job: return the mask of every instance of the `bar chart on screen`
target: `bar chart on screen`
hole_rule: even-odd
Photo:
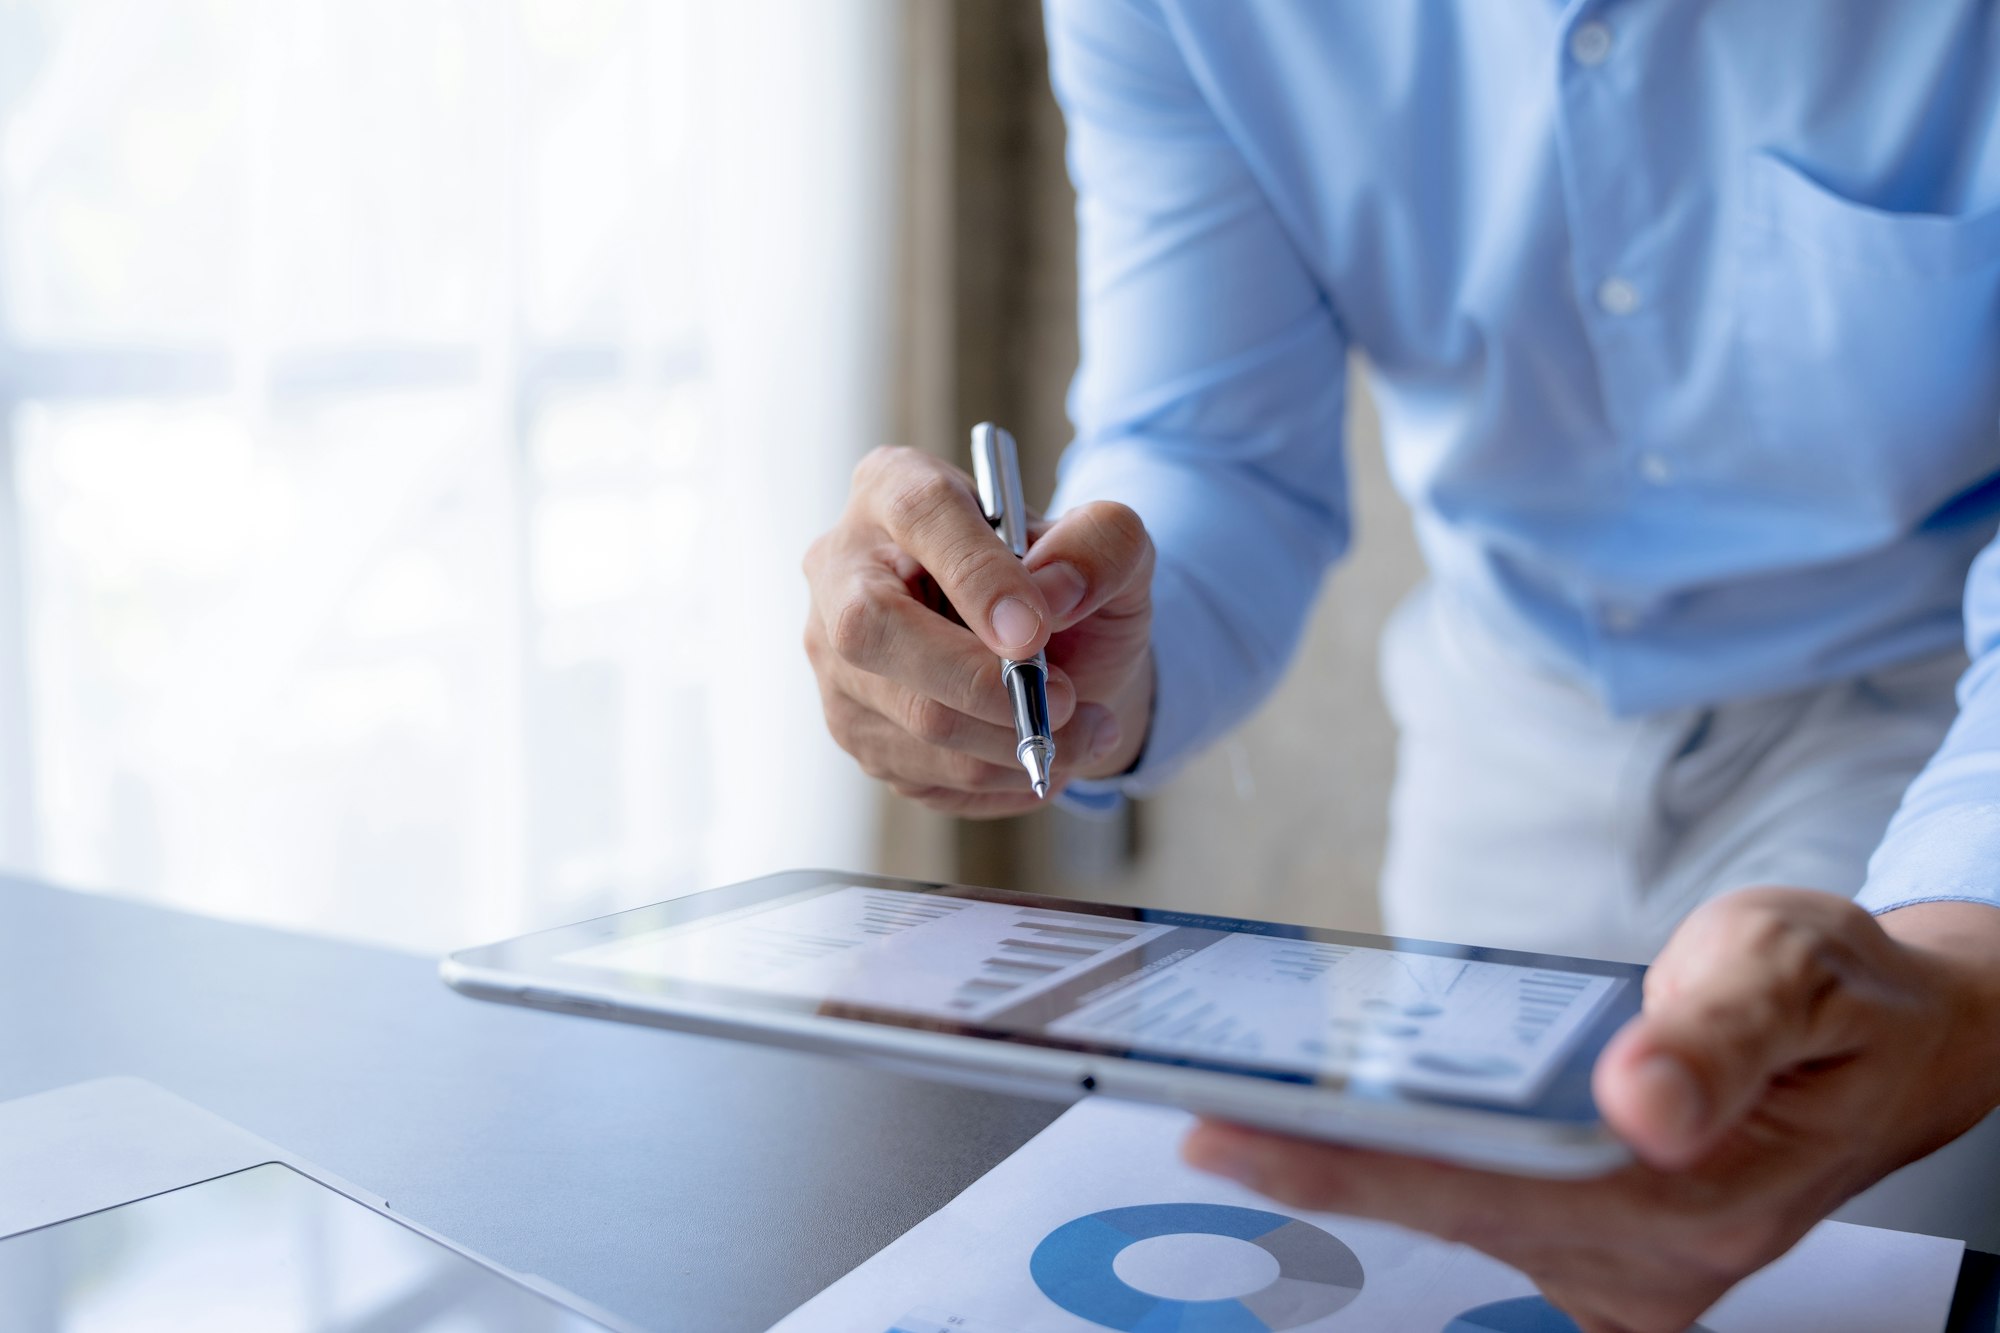
[[[641,975],[711,985],[741,987],[807,999],[843,1002],[974,1021],[1059,986],[1170,931],[1168,927],[1125,919],[845,885],[836,890],[742,916],[719,918],[582,951],[567,960]]]
[[[1523,1101],[1532,1096],[1612,988],[1606,977],[1483,962],[1459,957],[1243,934],[1223,937],[1164,967],[1104,986],[1048,1026],[1059,1037],[1126,1045],[1164,1054],[1265,1065],[1317,1075],[1377,1080],[1410,1087]]]
[[[1144,938],[1153,938],[1163,931],[1140,923],[1095,919],[1037,909],[1019,909],[1019,918],[988,957],[979,960],[976,973],[960,985],[949,1004],[953,1010],[970,1013],[989,1009],[995,1001],[1015,1002],[1047,988],[1036,984],[1067,978]]]

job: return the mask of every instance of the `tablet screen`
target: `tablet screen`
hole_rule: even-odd
[[[1265,1071],[1316,1081],[1355,1082],[1522,1108],[1535,1099],[1624,978],[1601,973],[1487,960],[1471,949],[1372,947],[1338,933],[1156,912],[1109,915],[972,896],[845,883],[828,885],[561,954],[552,961],[615,972],[623,979],[778,996],[845,1017],[888,1013],[1180,1062]]]
[[[603,1333],[603,1326],[279,1163],[259,1166],[0,1240],[0,1333],[141,1333],[148,1330],[257,1330],[261,1333],[319,1333],[367,1329],[476,1333]]]

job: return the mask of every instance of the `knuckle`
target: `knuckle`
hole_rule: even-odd
[[[1748,983],[1731,986],[1726,1001],[1721,993],[1705,1001],[1708,1009],[1733,1009],[1735,1018],[1769,1019],[1768,1009],[1798,1010],[1802,1002],[1817,1002],[1850,969],[1861,950],[1855,933],[1838,928],[1838,919],[1795,897],[1750,893],[1729,904],[1725,915],[1715,920],[1709,938],[1714,947],[1704,951],[1700,962],[1681,967],[1691,975],[1671,989],[1680,994],[1707,987],[1726,972],[1722,960],[1732,960],[1727,968]],[[1726,1019],[1732,1015],[1718,1012],[1714,1017]]]
[[[941,567],[933,571],[947,591],[958,590],[955,602],[966,600],[976,602],[998,596],[999,591],[1011,580],[1026,581],[1021,565],[1001,548],[986,542],[960,544],[938,562]],[[969,589],[988,590],[966,599],[965,591]],[[968,608],[961,604],[962,613]]]
[[[857,463],[852,476],[853,489],[858,492],[872,489],[885,477],[892,474],[900,467],[906,465],[906,457],[911,451],[902,446],[883,444],[869,450]]]
[[[937,701],[921,695],[912,695],[905,711],[905,729],[928,745],[943,747],[951,744],[958,732],[956,713]]]
[[[983,654],[975,657],[970,655],[956,663],[949,675],[946,687],[949,697],[959,702],[961,711],[975,714],[982,705],[989,704],[999,708],[1004,700],[1004,688],[1000,682],[998,661]]]
[[[939,472],[927,470],[902,479],[895,483],[886,500],[884,512],[892,533],[901,534],[923,531],[933,526],[957,497],[951,483]]]
[[[1781,947],[1796,929],[1791,918],[1780,905],[1763,896],[1749,896],[1739,904],[1737,929],[1745,949],[1761,952]]]
[[[1150,538],[1143,521],[1135,510],[1122,503],[1114,501],[1096,501],[1089,506],[1090,517],[1111,549],[1120,554],[1130,556],[1149,546]]]
[[[1808,924],[1777,911],[1765,910],[1755,914],[1749,943],[1757,956],[1764,960],[1772,990],[1789,996],[1813,989],[1827,972],[1832,946],[1825,936]]]
[[[832,648],[840,658],[856,665],[866,666],[879,658],[885,620],[875,599],[863,590],[852,594],[840,606],[835,615],[830,635]]]

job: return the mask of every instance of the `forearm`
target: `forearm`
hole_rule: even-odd
[[[1210,455],[1128,439],[1081,443],[1066,467],[1057,507],[1087,499],[1115,499],[1131,506],[1142,517],[1158,551],[1153,585],[1152,668],[1119,709],[1122,763],[1095,765],[1093,774],[1131,774],[1120,786],[1131,794],[1148,793],[1257,704],[1277,680],[1291,656],[1324,571],[1344,546],[1345,522],[1336,502],[1337,462],[1320,449],[1273,450],[1277,456],[1238,461],[1219,447]],[[1286,465],[1303,474],[1281,482],[1272,471]],[[1308,422],[1331,433],[1338,424]]]
[[[1116,786],[1124,794],[1145,794],[1255,705],[1283,670],[1323,571],[1346,541],[1346,496],[1341,443],[1347,347],[1334,305],[1228,129],[1215,114],[1170,21],[1149,0],[1052,0],[1047,9],[1051,80],[1068,128],[1067,156],[1077,192],[1081,366],[1068,404],[1077,432],[1052,511],[1086,500],[1116,500],[1138,512],[1154,542],[1151,697],[1137,736],[1121,733],[1123,759],[1144,755]],[[1110,800],[1110,791],[1082,792],[1088,801]]]

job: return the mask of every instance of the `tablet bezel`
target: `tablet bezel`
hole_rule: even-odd
[[[1128,1076],[1149,1070],[1157,1087],[1161,1078],[1215,1089],[1214,1078],[1335,1098],[1349,1107],[1457,1112],[1518,1122],[1517,1130],[1542,1129],[1549,1144],[1589,1145],[1600,1162],[1613,1155],[1590,1092],[1590,1071],[1605,1042],[1639,1009],[1643,966],[1046,896],[967,885],[815,869],[784,872],[452,954],[444,966],[445,979],[463,991],[492,999],[818,1049],[841,1047],[840,1028],[902,1034],[911,1039],[887,1043],[918,1062],[947,1055],[934,1038],[1011,1051],[991,1057],[996,1067],[1024,1075],[1040,1071],[1065,1080],[1079,1067],[1084,1091],[1115,1067]],[[1391,1086],[1004,1029],[844,1002],[830,1015],[817,1002],[757,991],[682,982],[567,961],[576,952],[821,889],[829,891],[848,885],[935,894],[1152,924],[1193,927],[1416,953],[1609,977],[1617,983],[1530,1103],[1513,1105]],[[1186,1104],[1187,1098],[1157,1094],[1147,1099]],[[1031,1059],[1031,1053],[1064,1058],[1068,1063]]]

